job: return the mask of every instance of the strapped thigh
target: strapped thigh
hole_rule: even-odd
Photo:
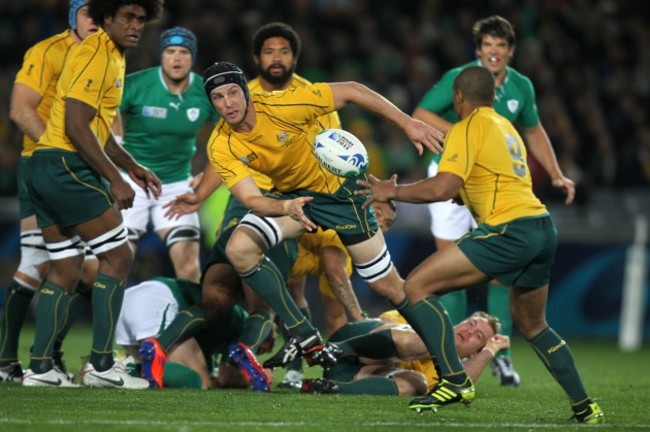
[[[365,263],[357,264],[355,263],[354,265],[359,275],[361,276],[365,283],[372,283],[382,278],[388,274],[393,266],[390,254],[385,244],[381,251],[376,257]]]

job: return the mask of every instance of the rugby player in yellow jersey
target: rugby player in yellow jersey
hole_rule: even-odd
[[[347,324],[330,337],[329,341],[336,343],[342,352],[336,365],[324,373],[322,379],[304,380],[300,391],[307,393],[332,393],[416,396],[423,395],[439,382],[439,377],[434,364],[424,344],[417,334],[396,310],[390,310],[381,314],[379,319]],[[499,334],[500,324],[497,318],[484,312],[476,312],[454,327],[454,340],[458,356],[463,359],[463,368],[474,381],[478,380],[482,372],[496,353],[510,346],[509,337]]]
[[[357,187],[355,180],[335,176],[321,167],[311,151],[313,139],[319,130],[317,118],[353,103],[390,121],[402,129],[421,153],[424,146],[438,152],[442,149],[436,140],[443,137],[437,130],[407,115],[386,99],[360,83],[318,83],[288,91],[256,94],[249,93],[245,76],[239,67],[229,62],[219,62],[208,68],[204,74],[205,90],[222,119],[215,128],[208,144],[209,161],[237,200],[252,211],[242,219],[225,249],[229,260],[245,282],[270,304],[293,335],[279,351],[265,363],[269,368],[284,365],[301,355],[311,364],[332,364],[332,351],[325,348],[316,329],[304,316],[294,302],[287,298],[285,283],[274,264],[265,258],[265,252],[286,238],[294,238],[319,226],[336,230],[346,247],[359,274],[372,289],[396,305],[404,300],[403,283],[392,263],[373,210],[362,206],[366,199],[352,194]],[[266,175],[273,181],[274,191],[264,196],[250,174],[251,169]]]
[[[600,423],[605,419],[602,410],[586,393],[568,345],[548,324],[545,318],[550,275],[557,244],[557,231],[546,206],[533,194],[531,177],[526,161],[526,150],[519,134],[509,121],[495,112],[493,105],[495,90],[494,76],[485,67],[473,66],[462,71],[453,83],[453,101],[455,110],[461,120],[452,127],[445,140],[445,151],[436,176],[409,184],[397,185],[395,179],[380,181],[370,175],[369,181],[358,181],[366,189],[356,192],[379,201],[395,200],[416,203],[426,203],[460,198],[477,220],[478,227],[463,236],[453,244],[434,253],[409,274],[405,282],[406,302],[398,309],[420,336],[440,370],[441,381],[429,394],[413,400],[409,407],[416,410],[433,409],[455,402],[471,403],[475,396],[474,385],[463,369],[454,347],[451,320],[438,295],[487,281],[492,277],[510,288],[510,302],[513,319],[522,334],[566,393],[577,421],[587,423]]]
[[[47,272],[49,260],[41,232],[37,225],[32,202],[24,178],[28,160],[45,128],[56,90],[56,85],[64,65],[78,44],[89,35],[97,31],[97,27],[89,16],[85,0],[71,0],[69,8],[69,29],[39,42],[30,48],[25,55],[22,66],[17,75],[13,87],[10,106],[10,116],[23,134],[23,147],[17,173],[19,206],[20,210],[21,258],[19,265],[8,288],[4,308],[4,318],[0,324],[0,381],[19,381],[24,374],[17,355],[19,334],[31,302]],[[87,294],[97,268],[97,261],[91,253],[84,262],[83,274],[74,294],[65,297],[59,310],[68,317],[54,343],[53,359],[57,367],[65,373],[65,365],[62,359],[61,343],[68,329],[88,299],[79,293]]]
[[[39,311],[54,311],[64,295],[75,287],[79,278],[84,249],[79,242],[83,240],[99,260],[98,272],[92,287],[93,340],[90,361],[84,370],[83,383],[90,386],[137,389],[148,388],[147,380],[131,377],[119,362],[114,362],[112,348],[115,325],[122,303],[125,281],[133,259],[119,210],[131,207],[135,191],[121,177],[118,166],[127,172],[138,185],[155,196],[160,195],[160,181],[152,172],[138,164],[111,136],[110,127],[117,113],[123,90],[125,66],[124,50],[136,47],[147,22],[157,18],[162,11],[162,0],[88,0],[88,13],[100,29],[81,43],[60,76],[50,118],[28,163],[26,180],[51,263],[49,272],[38,294]],[[59,324],[56,314],[51,312],[48,316],[37,314],[35,338],[29,369],[25,373],[22,385],[65,387],[75,386],[52,363],[52,339]]]

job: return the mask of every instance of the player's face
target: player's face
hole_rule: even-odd
[[[509,63],[514,53],[514,46],[510,46],[506,39],[494,37],[495,36],[487,35],[483,37],[481,44],[477,49],[476,54],[482,65],[495,75],[504,72],[506,67]]]
[[[229,125],[234,126],[241,124],[246,116],[246,110],[247,106],[243,90],[236,84],[225,84],[214,89],[210,95],[211,102],[218,113]]]
[[[76,31],[80,38],[84,39],[90,35],[98,30],[98,26],[94,22],[88,14],[88,6],[83,6],[77,11],[76,20],[77,26]]]
[[[493,330],[486,319],[481,317],[471,317],[462,322],[454,328],[455,341],[458,353],[461,358],[470,356],[480,350],[494,334]]]
[[[145,10],[142,6],[134,4],[128,4],[120,7],[114,17],[109,17],[105,19],[104,28],[116,45],[123,50],[135,47],[137,46],[144,30],[146,21],[146,15]]]
[[[259,74],[267,81],[273,84],[284,85],[288,84],[295,69],[296,65],[296,60],[292,51],[290,43],[288,40],[282,37],[273,37],[264,41],[259,56],[254,56],[254,60],[258,66]]]
[[[169,46],[164,49],[162,53],[161,62],[162,69],[167,78],[173,81],[183,81],[188,77],[191,70],[192,62],[192,56],[191,52],[188,48],[181,46]]]

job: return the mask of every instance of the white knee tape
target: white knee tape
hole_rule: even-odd
[[[387,275],[393,266],[390,254],[385,245],[383,249],[377,257],[366,263],[360,264],[355,264],[358,273],[366,283],[371,283],[376,281]]]
[[[283,237],[282,232],[279,226],[273,218],[259,217],[251,213],[249,213],[242,218],[239,224],[239,227],[244,226],[253,230],[265,243],[267,248],[269,249],[283,241]]]
[[[95,255],[98,255],[102,253],[113,249],[127,242],[128,241],[127,234],[127,230],[122,223],[113,229],[87,242],[87,244]]]
[[[47,243],[46,245],[50,260],[58,260],[85,254],[84,250],[84,246],[81,239],[78,235],[61,242],[51,243]]]
[[[21,232],[21,257],[18,269],[17,270],[35,280],[41,282],[42,279],[36,267],[40,264],[49,261],[50,257],[49,256],[40,230],[30,230]]]

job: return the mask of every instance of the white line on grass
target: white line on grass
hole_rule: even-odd
[[[29,425],[101,425],[124,426],[155,426],[165,428],[176,428],[185,426],[234,427],[273,427],[278,428],[315,426],[311,423],[301,422],[282,422],[226,421],[178,421],[132,420],[80,420],[52,419],[39,421],[21,418],[6,418],[0,418],[0,424]],[[569,426],[578,426],[578,424],[569,422],[565,423],[534,424],[528,423],[475,423],[453,422],[433,422],[423,423],[387,422],[377,422],[361,423],[357,426],[370,428],[387,427],[429,428],[438,426],[442,427],[463,429],[470,428],[493,429],[515,428],[536,429],[565,429]],[[632,429],[647,430],[648,425],[640,424],[603,424],[590,426],[600,429],[612,429],[619,430],[623,428]]]

